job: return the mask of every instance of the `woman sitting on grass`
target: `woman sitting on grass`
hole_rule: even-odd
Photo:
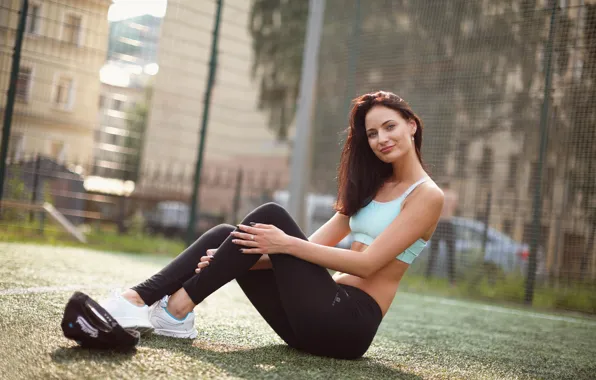
[[[104,306],[123,327],[154,330],[157,334],[181,338],[195,338],[197,334],[193,309],[207,297],[234,278],[251,302],[270,326],[289,346],[316,355],[350,359],[361,357],[368,349],[408,267],[423,249],[436,227],[443,204],[443,193],[425,172],[421,156],[423,124],[405,101],[393,93],[380,91],[361,96],[355,100],[350,115],[350,124],[339,167],[339,188],[335,215],[308,239],[285,210],[274,203],[265,204],[252,211],[238,226],[220,225],[208,231],[158,273],[140,284],[104,302]],[[334,248],[351,231],[355,240],[350,249]],[[327,268],[337,271],[333,277]]]

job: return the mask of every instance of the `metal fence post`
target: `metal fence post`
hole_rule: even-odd
[[[232,214],[232,220],[234,224],[239,223],[238,217],[238,213],[240,208],[242,188],[243,182],[243,168],[239,168],[237,173],[236,180],[235,194],[234,196]]]
[[[39,174],[41,163],[41,158],[39,154],[36,157],[34,165],[33,178],[32,190],[31,199],[31,205],[35,205],[37,201],[37,196],[39,184]],[[35,211],[30,211],[29,220],[32,223],[34,219]]]
[[[551,13],[549,35],[545,51],[545,77],[544,96],[541,113],[540,122],[540,147],[537,170],[538,179],[533,201],[533,218],[532,227],[534,231],[532,240],[530,244],[530,251],[527,276],[526,280],[525,289],[524,303],[528,305],[532,304],[534,291],[537,262],[537,254],[541,231],[542,197],[542,182],[543,162],[546,156],[546,150],[548,139],[548,133],[547,126],[550,102],[551,82],[551,65],[553,45],[555,35],[557,0],[551,0],[551,5],[552,9]]]
[[[483,223],[485,224],[483,234],[482,242],[482,246],[483,258],[485,254],[486,256],[486,249],[488,241],[488,231],[489,227],[490,217],[492,198],[492,191],[488,190],[490,191],[487,194],[487,198],[486,203]]]
[[[20,61],[23,39],[26,23],[29,3],[28,0],[23,0],[21,8],[18,26],[16,36],[10,76],[9,88],[8,89],[6,105],[4,112],[4,119],[3,124],[2,139],[0,147],[0,201],[2,201],[4,188],[6,164],[12,119],[16,94],[17,81],[20,67]],[[1,205],[0,207],[0,215],[1,213]]]
[[[312,141],[312,118],[314,87],[318,70],[318,59],[326,0],[310,0],[302,66],[299,93],[298,106],[296,114],[296,134],[292,150],[290,176],[288,210],[299,226],[304,228],[306,224],[305,197],[308,187],[310,168],[310,160]]]
[[[191,244],[195,237],[195,225],[197,221],[197,208],[199,208],[199,188],[200,182],[204,148],[205,144],[211,96],[216,71],[217,61],[217,54],[221,14],[223,6],[223,0],[217,0],[217,4],[211,50],[208,79],[205,92],[203,115],[200,133],[200,143],[198,152],[193,185],[189,220],[187,228],[186,239],[187,246]]]

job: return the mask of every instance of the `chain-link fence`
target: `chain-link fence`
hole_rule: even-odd
[[[336,172],[352,97],[381,89],[395,92],[408,101],[425,122],[423,154],[431,174],[450,197],[457,199],[457,209],[447,228],[439,228],[424,254],[412,267],[404,285],[412,289],[432,288],[436,291],[521,302],[533,299],[535,304],[595,312],[596,247],[593,240],[596,230],[596,150],[592,147],[596,137],[595,67],[596,5],[593,1],[393,1],[327,0],[322,34],[315,104],[311,191],[333,195],[336,190]],[[268,54],[262,65],[269,80],[265,98],[272,115],[280,111],[279,87],[293,94],[300,79],[299,71],[289,68],[301,61],[304,39],[299,36],[308,14],[303,2],[280,4],[264,0],[256,2],[268,10],[269,20],[265,36],[255,33],[255,39]],[[455,275],[450,277],[448,268],[454,268]]]
[[[74,225],[88,224],[100,228],[112,225],[124,234],[135,217],[142,214],[147,233],[160,233],[183,238],[190,219],[189,209],[197,161],[205,91],[210,61],[218,68],[211,102],[205,159],[201,172],[200,211],[195,236],[214,224],[237,221],[247,210],[273,198],[275,191],[286,187],[287,144],[277,142],[259,112],[250,72],[251,46],[247,24],[249,11],[243,1],[227,2],[221,12],[222,32],[217,35],[219,46],[217,57],[210,57],[218,1],[131,1],[91,0],[10,0],[0,6],[0,59],[1,117],[5,119],[11,76],[16,75],[3,201],[3,226],[7,229],[23,229],[46,235],[63,228],[45,221],[44,212],[39,206],[44,202],[52,203]],[[15,72],[13,59],[19,35],[22,39],[19,64]],[[27,17],[21,29],[18,23],[26,5]]]
[[[588,1],[561,1],[554,4],[544,1],[408,1],[374,2],[328,0],[321,50],[316,117],[315,149],[312,184],[316,190],[334,191],[334,177],[350,100],[358,94],[378,89],[393,91],[408,101],[425,122],[423,153],[433,178],[458,200],[456,216],[452,218],[453,232],[437,231],[429,249],[410,270],[427,278],[441,277],[458,286],[460,292],[519,301],[527,294],[528,265],[535,265],[537,287],[535,299],[554,297],[562,308],[584,303],[585,310],[595,312],[596,247],[594,243],[596,228],[596,83],[596,3]],[[448,278],[450,264],[455,266],[456,278]],[[544,108],[545,93],[549,101]]]
[[[458,204],[448,229],[438,232],[405,278],[402,288],[521,302],[531,293],[534,305],[595,312],[596,248],[594,242],[596,227],[596,90],[596,2],[588,0],[545,1],[515,0],[473,1],[406,1],[326,0],[314,103],[310,196],[324,200],[309,213],[308,234],[332,214],[331,201],[336,191],[336,171],[351,99],[362,93],[382,89],[398,93],[425,121],[423,155],[433,177]],[[262,201],[286,199],[279,189],[286,189],[308,14],[308,1],[234,0],[219,1],[173,0],[145,2],[140,13],[138,2],[89,0],[30,0],[24,34],[12,123],[4,199],[21,212],[21,219],[31,220],[25,204],[52,203],[76,224],[110,222],[124,231],[132,215],[140,209],[151,232],[173,230],[182,236],[198,162],[203,159],[199,203],[201,229],[221,221],[234,221]],[[0,106],[4,117],[22,0],[4,1],[0,8]],[[22,223],[3,218],[4,226]],[[203,107],[210,87],[209,108]]]

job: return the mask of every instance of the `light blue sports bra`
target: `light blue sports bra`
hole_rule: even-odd
[[[418,186],[429,179],[429,177],[424,177],[409,187],[400,197],[388,202],[380,202],[373,200],[350,218],[349,225],[354,237],[354,240],[370,246],[374,239],[379,236],[400,213],[404,199]],[[420,238],[404,251],[395,258],[406,263],[411,264],[414,260],[426,246],[427,242]]]

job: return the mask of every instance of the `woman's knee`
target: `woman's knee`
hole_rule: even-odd
[[[282,206],[278,204],[273,202],[269,202],[262,205],[258,207],[249,214],[246,219],[249,221],[251,221],[269,224],[273,224],[278,221],[292,219],[290,215]]]
[[[205,231],[205,235],[210,237],[211,238],[223,241],[224,240],[230,235],[230,233],[236,229],[236,227],[232,225],[228,224],[220,224],[214,227],[213,227],[206,232]]]

